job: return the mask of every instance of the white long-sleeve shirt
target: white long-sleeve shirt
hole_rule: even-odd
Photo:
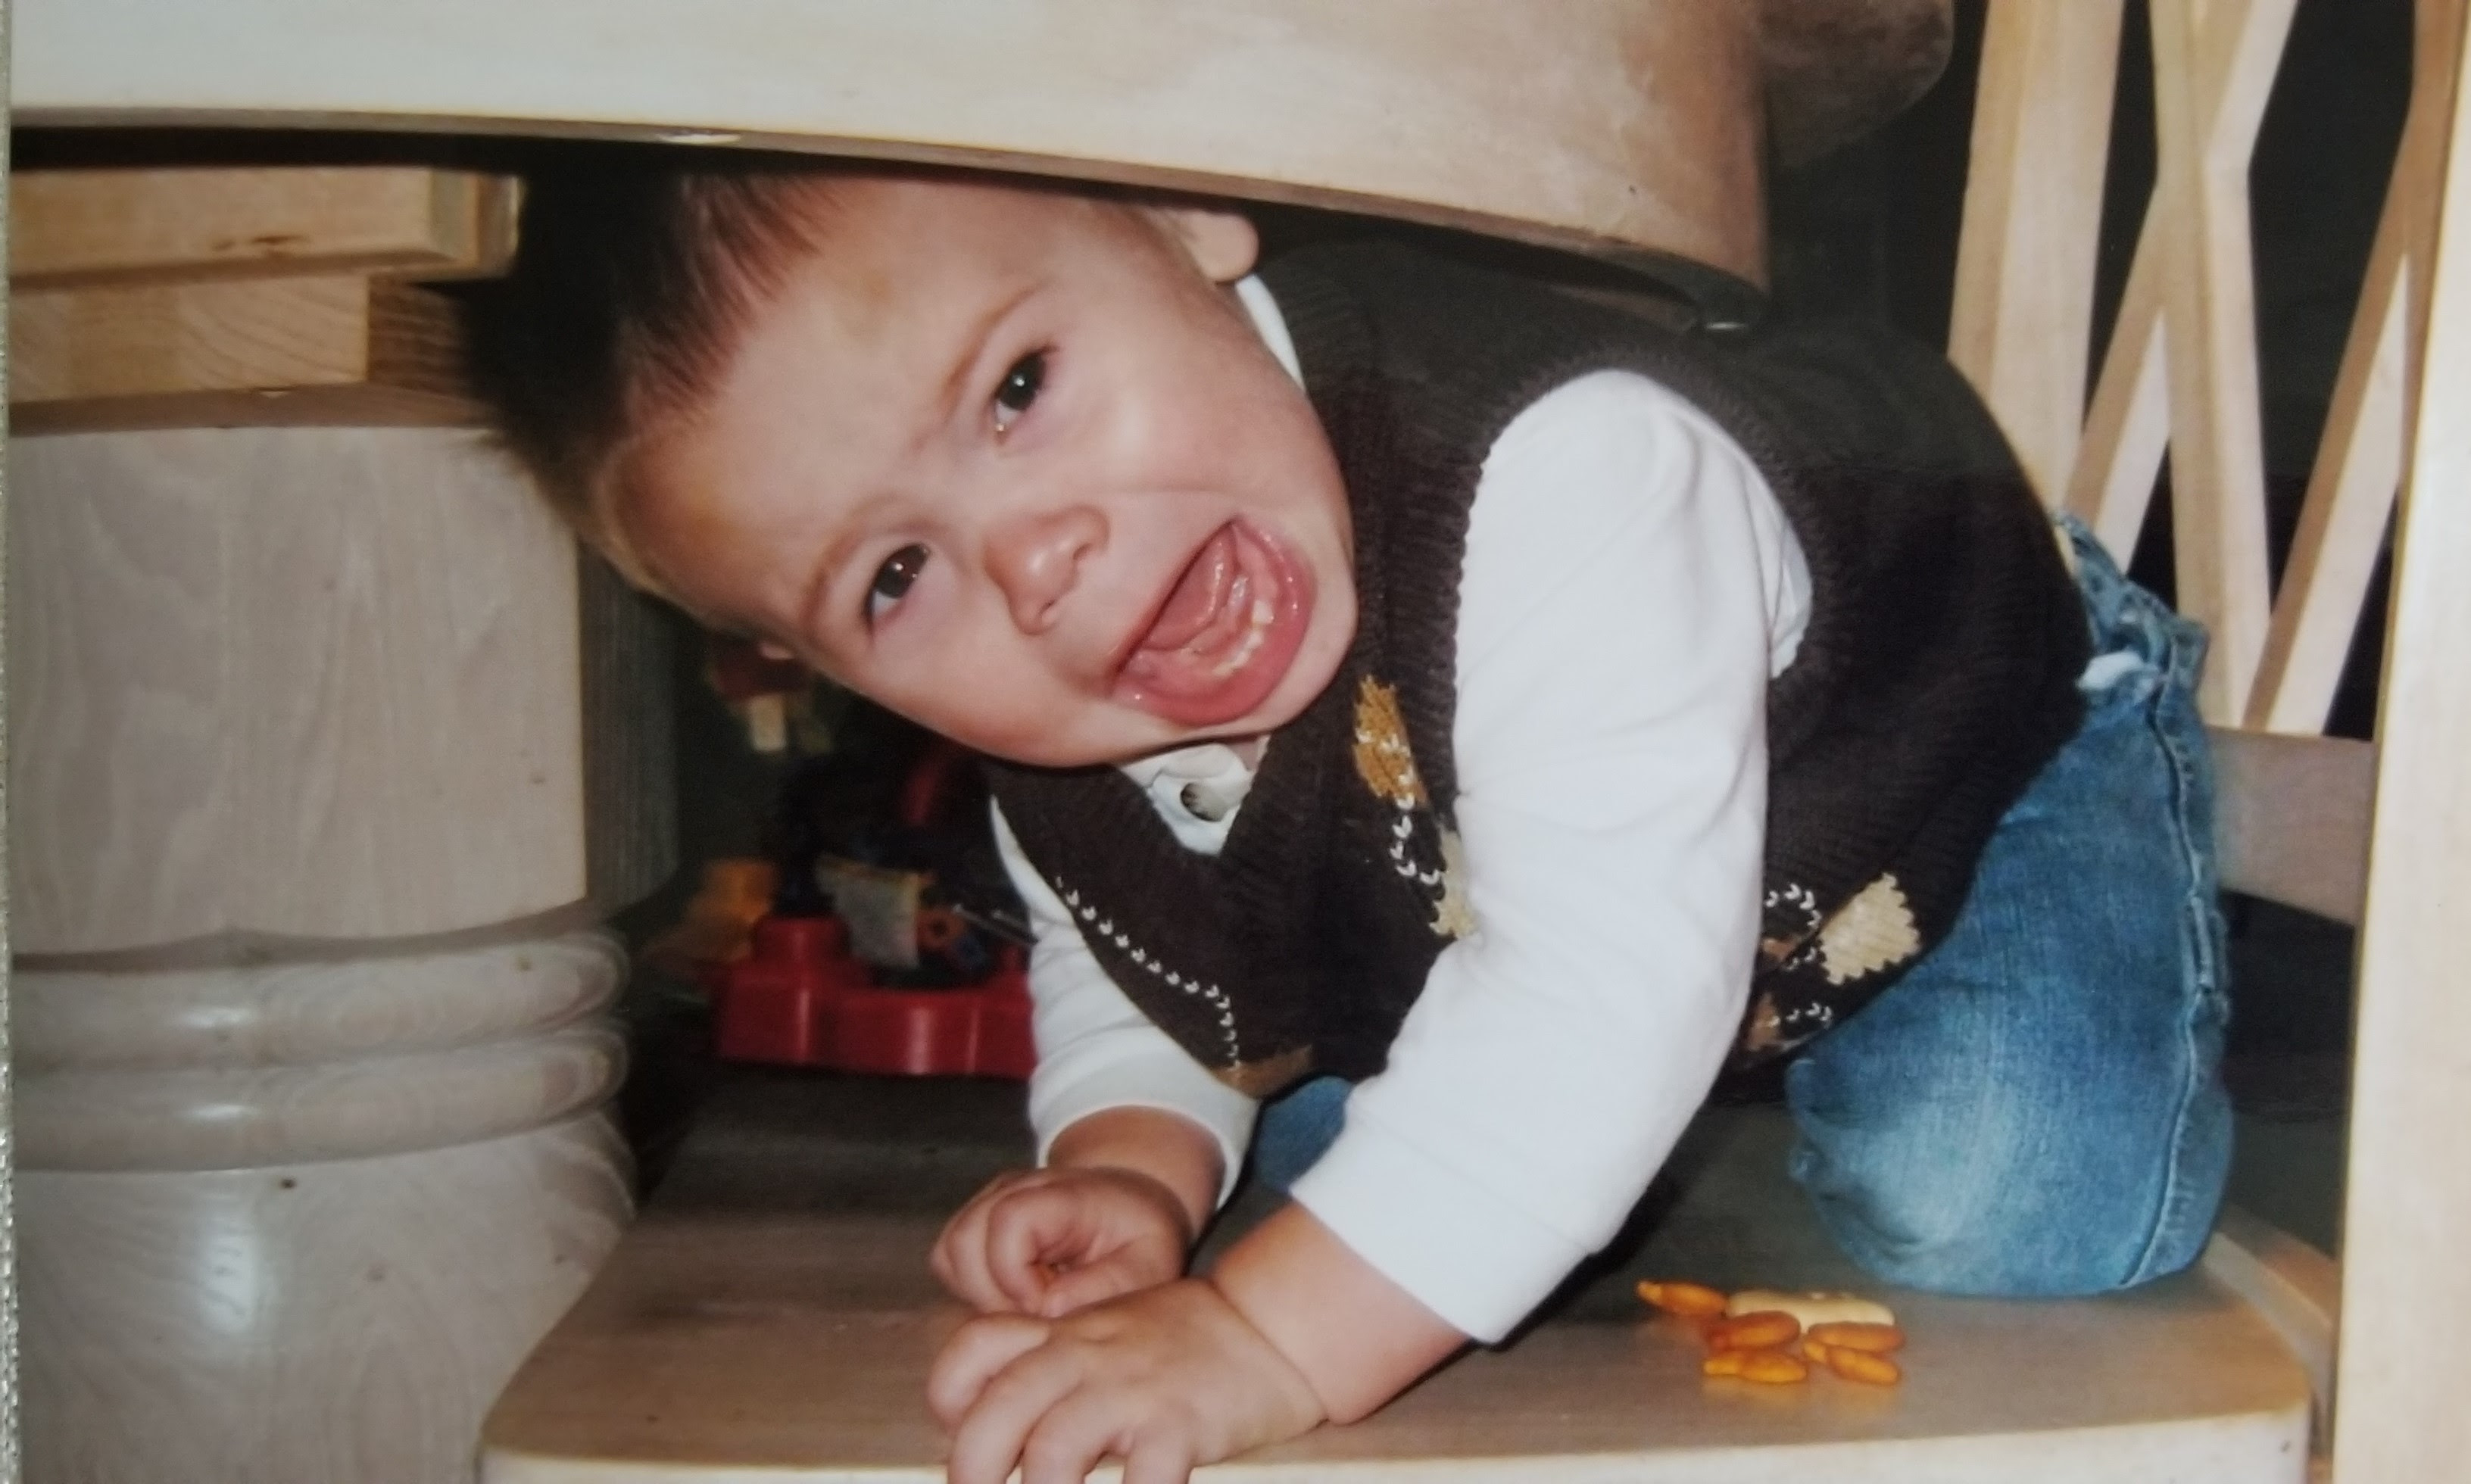
[[[1758,926],[1766,777],[1764,705],[1768,680],[1791,661],[1808,613],[1808,572],[1773,494],[1740,447],[1690,404],[1642,376],[1608,370],[1570,381],[1518,413],[1488,454],[1475,491],[1466,544],[1456,650],[1455,807],[1476,931],[1442,950],[1379,1073],[1354,1089],[1341,1137],[1292,1193],[1353,1250],[1443,1318],[1479,1340],[1498,1340],[1576,1264],[1612,1236],[1703,1099],[1743,1017]],[[1071,1122],[1110,1107],[1153,1106],[1193,1119],[1220,1141],[1232,1184],[1256,1111],[1150,1024],[1099,968],[1064,907],[1029,865],[999,814],[998,840],[1036,927],[1031,980],[1040,1060],[1029,1093],[1041,1151]],[[1253,775],[1230,747],[1205,743],[1127,766],[1186,848],[1216,853]],[[1266,342],[1294,374],[1293,347],[1266,288],[1249,279],[1238,290]]]

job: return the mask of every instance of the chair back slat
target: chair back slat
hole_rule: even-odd
[[[2412,99],[2361,293],[2245,723],[2267,732],[2312,733],[2323,729],[2355,634],[2402,476],[2408,386],[2420,358],[2419,332],[2427,318],[2427,272],[2436,256],[2437,181],[2443,170],[2459,76],[2443,35],[2460,27],[2461,0],[2434,0],[2421,6],[2421,43],[2415,48]]]
[[[2368,825],[2366,788],[2289,788],[2292,777],[2368,776],[2358,749],[2242,748],[2241,730],[2313,739],[2322,732],[2364,608],[2399,484],[2436,225],[2434,202],[2454,105],[2455,59],[2446,46],[2422,44],[2415,57],[2412,105],[2294,546],[2277,590],[2270,576],[2248,191],[2249,165],[2297,0],[2151,0],[2157,174],[2102,364],[2086,390],[2095,257],[2115,100],[2123,7],[2109,0],[1995,0],[1988,12],[1949,354],[1981,389],[2047,502],[2084,520],[2123,564],[2130,559],[2168,458],[2179,605],[2213,635],[2201,702],[2224,754],[2224,879],[2230,886],[2356,922]],[[2446,35],[2464,0],[2422,0],[2423,31]]]

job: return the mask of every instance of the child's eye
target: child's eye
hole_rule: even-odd
[[[927,565],[930,554],[924,546],[914,544],[898,549],[878,570],[864,598],[864,620],[871,626],[906,595]]]
[[[994,428],[1000,434],[1005,432],[1034,402],[1042,387],[1046,370],[1047,352],[1039,351],[1023,357],[1012,365],[994,395]]]

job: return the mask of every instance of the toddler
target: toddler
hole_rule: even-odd
[[[956,1484],[1077,1479],[1110,1454],[1141,1484],[1374,1409],[1469,1341],[1496,1341],[1622,1222],[1724,1064],[1789,1053],[1795,1175],[1842,1246],[1889,1283],[2012,1296],[2107,1291],[2183,1267],[2204,1240],[2228,1160],[2208,772],[2190,695],[2202,640],[2037,506],[1985,412],[1942,361],[1874,332],[1672,333],[1614,307],[1391,246],[1315,247],[1263,265],[1250,222],[1216,206],[969,177],[753,160],[684,173],[578,170],[531,190],[518,266],[476,324],[476,372],[510,444],[578,530],[635,581],[994,758],[999,840],[1034,916],[1039,1168],[1000,1178],[953,1219],[932,1257],[943,1282],[977,1309],[930,1373]],[[1199,1277],[1185,1262],[1248,1157],[1287,1201]]]

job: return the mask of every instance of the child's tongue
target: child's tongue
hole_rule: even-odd
[[[1142,654],[1175,651],[1193,642],[1220,612],[1230,585],[1240,577],[1232,528],[1221,528],[1203,547],[1186,570],[1139,647]]]
[[[1289,577],[1279,552],[1237,521],[1214,531],[1191,559],[1121,671],[1122,682],[1140,704],[1171,720],[1188,725],[1210,725],[1235,719],[1257,708],[1277,684],[1293,656],[1305,595]]]

